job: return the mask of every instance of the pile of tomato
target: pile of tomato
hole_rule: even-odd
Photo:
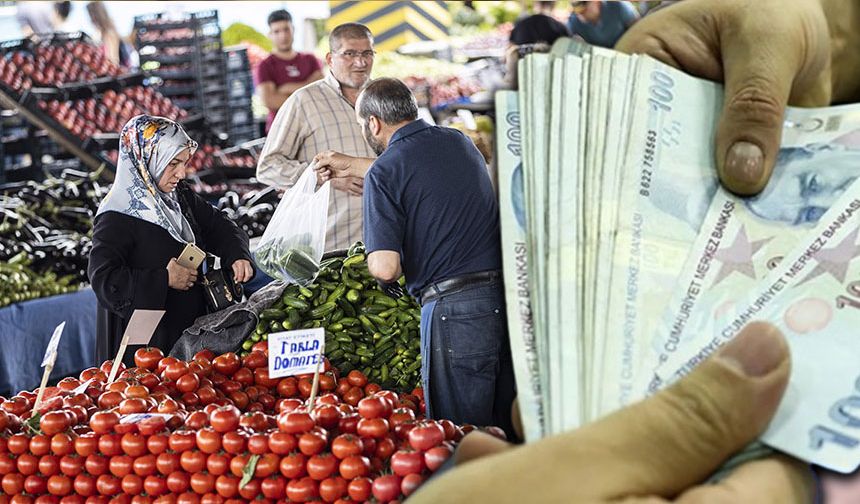
[[[319,393],[309,409],[313,374],[279,379],[269,377],[265,343],[241,359],[232,353],[216,356],[205,350],[187,362],[164,356],[155,348],[137,350],[134,368],[121,369],[115,382],[107,384],[112,362],[83,371],[79,378],[68,377],[46,390],[38,411],[32,411],[37,393],[25,391],[0,403],[0,503],[201,503],[212,504],[242,502],[398,502],[408,496],[450,457],[457,442],[474,427],[423,419],[424,403],[421,388],[404,395],[381,389],[356,370],[340,378],[327,362],[319,379]]]

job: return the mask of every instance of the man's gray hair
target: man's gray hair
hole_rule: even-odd
[[[366,39],[373,43],[373,37],[372,33],[368,27],[359,23],[347,23],[336,26],[329,35],[329,47],[332,52],[337,51],[341,46],[341,41],[344,39]]]
[[[407,121],[416,120],[418,113],[417,103],[413,94],[403,82],[395,78],[378,78],[368,83],[361,92],[358,105],[358,114],[361,119],[366,120],[371,116],[375,116],[383,122],[389,125],[395,125]]]

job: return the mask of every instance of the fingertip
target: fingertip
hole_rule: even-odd
[[[763,190],[769,178],[770,171],[766,165],[766,159],[762,148],[754,142],[743,140],[739,140],[732,143],[728,149],[718,171],[723,185],[730,191],[736,194],[746,196],[758,194]]]

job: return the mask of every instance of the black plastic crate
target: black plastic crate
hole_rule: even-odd
[[[134,28],[138,30],[162,31],[167,30],[183,28],[192,28],[208,24],[218,24],[218,14],[217,10],[210,10],[198,12],[185,13],[180,17],[175,17],[166,13],[158,13],[135,16],[134,21]]]
[[[224,52],[226,57],[226,63],[228,72],[237,71],[250,71],[250,64],[246,48],[233,46],[235,47],[224,48]]]
[[[250,107],[245,108],[230,108],[230,115],[229,119],[231,127],[235,127],[252,125],[254,121],[253,113]]]
[[[227,94],[229,99],[235,99],[250,98],[254,93],[255,88],[253,83],[253,79],[247,78],[227,78]]]

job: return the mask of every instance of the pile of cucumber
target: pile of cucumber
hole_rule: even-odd
[[[420,308],[408,294],[394,300],[381,291],[367,268],[365,251],[362,243],[357,243],[348,250],[346,257],[331,258],[321,262],[319,272],[314,281],[306,286],[290,285],[275,304],[261,313],[259,324],[242,346],[241,353],[247,353],[256,342],[267,340],[269,333],[303,328],[322,327],[326,330],[325,356],[340,370],[342,376],[354,369],[360,370],[371,380],[388,389],[409,390],[420,385]]]

